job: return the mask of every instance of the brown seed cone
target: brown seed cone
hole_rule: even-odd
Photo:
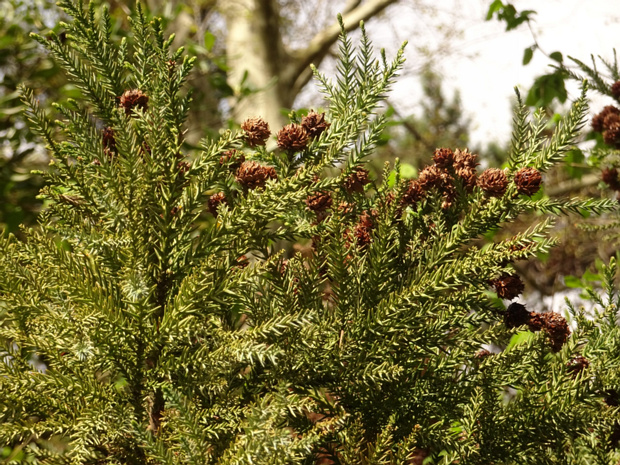
[[[102,132],[102,143],[104,148],[104,152],[109,155],[111,155],[116,152],[116,148],[115,133],[114,129],[110,127],[105,127]]]
[[[218,209],[220,205],[224,204],[229,205],[224,193],[220,192],[215,194],[211,195],[208,201],[208,209],[211,214],[216,218],[218,214]]]
[[[552,349],[554,352],[558,352],[567,340],[571,333],[570,329],[564,317],[554,312],[550,312],[542,315],[543,322],[545,331],[548,335],[551,341]]]
[[[515,174],[514,179],[517,189],[517,193],[531,196],[539,191],[542,181],[542,177],[539,171],[534,168],[520,168]]]
[[[148,106],[149,97],[140,90],[138,89],[132,89],[124,92],[120,99],[120,107],[124,108],[126,115],[131,115],[133,110],[136,108],[146,111]]]
[[[357,241],[357,245],[361,248],[365,248],[371,241],[371,232],[374,226],[374,222],[372,216],[365,210],[360,217],[360,221],[355,227],[354,231],[354,235]]]
[[[436,187],[441,187],[445,181],[448,176],[446,172],[433,165],[425,167],[421,172],[420,171],[417,182],[424,192],[428,192],[431,188]]]
[[[184,176],[190,169],[191,168],[191,164],[188,162],[185,161],[181,161],[177,163],[177,168],[180,174]]]
[[[605,143],[611,146],[616,147],[620,146],[620,122],[616,123],[612,123],[607,129],[603,131],[603,138]]]
[[[289,151],[301,151],[307,147],[309,140],[308,134],[304,128],[300,125],[292,123],[286,126],[279,131],[277,135],[277,144],[281,149]]]
[[[602,180],[613,190],[620,191],[620,182],[618,178],[618,170],[615,168],[606,168],[602,170]]]
[[[493,354],[489,351],[485,349],[482,349],[478,351],[474,354],[475,359],[481,360],[487,357],[492,355]]]
[[[344,186],[349,194],[356,193],[363,193],[365,185],[371,182],[368,176],[370,172],[364,168],[356,168],[344,181]]]
[[[456,149],[454,153],[454,161],[453,165],[455,170],[470,169],[475,170],[479,164],[477,160],[478,155],[470,153],[467,149],[461,151],[460,149]]]
[[[620,109],[610,105],[604,107],[602,111],[593,117],[591,124],[594,131],[598,132],[602,132],[605,128],[604,123],[605,119],[611,114],[620,115]]]
[[[508,184],[508,180],[504,171],[496,168],[489,168],[482,173],[478,179],[478,186],[487,194],[494,197],[501,197],[506,191]]]
[[[420,200],[424,198],[425,192],[418,180],[410,180],[408,184],[407,188],[401,199],[401,204],[406,205],[414,205]]]
[[[433,162],[434,160],[436,166],[440,168],[447,168],[453,164],[454,160],[454,154],[452,150],[448,148],[437,148],[434,153],[433,158]]]
[[[575,357],[570,361],[566,364],[567,371],[576,377],[580,373],[589,367],[590,362],[583,356],[580,355]]]
[[[611,94],[614,99],[620,102],[620,81],[617,81],[613,83],[611,87]]]
[[[245,160],[245,157],[243,152],[234,148],[223,153],[219,161],[220,165],[228,165],[231,172],[237,171],[238,169]]]
[[[509,305],[504,315],[504,323],[509,329],[518,327],[529,323],[532,314],[528,311],[524,305],[515,302]]]
[[[544,325],[544,322],[543,315],[537,312],[531,312],[530,317],[530,321],[529,319],[528,326],[529,330],[533,332],[537,332],[543,329]]]
[[[466,192],[471,193],[476,185],[477,183],[477,173],[475,168],[462,168],[457,170],[457,174],[462,181]]]
[[[329,192],[321,191],[317,191],[309,196],[305,201],[308,208],[313,211],[318,213],[324,211],[331,206],[333,201],[331,196]]]
[[[273,167],[264,166],[252,161],[245,161],[240,166],[236,174],[236,181],[240,183],[245,189],[254,189],[258,187],[264,187],[266,183],[269,179],[277,179],[277,175]]]
[[[312,111],[306,116],[302,117],[301,121],[301,125],[307,133],[311,139],[318,138],[322,132],[329,128],[330,124],[325,121],[325,113],[317,113]]]
[[[244,132],[244,141],[251,147],[264,146],[271,133],[270,131],[269,124],[261,118],[249,118],[242,123],[241,128]]]
[[[496,291],[499,298],[504,299],[512,300],[523,292],[524,288],[524,284],[521,279],[518,275],[511,275],[505,274],[500,277],[491,281],[491,283],[495,288]]]

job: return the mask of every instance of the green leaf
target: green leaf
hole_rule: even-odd
[[[526,331],[521,331],[517,333],[512,336],[506,349],[508,351],[516,346],[520,345],[525,344],[531,340],[535,337],[534,333],[533,333],[528,330],[524,330]]]
[[[212,50],[215,43],[215,37],[210,31],[206,31],[204,35],[204,46],[209,52]]]
[[[418,172],[416,168],[412,165],[408,163],[401,163],[401,168],[400,173],[402,178],[409,179],[416,177]]]
[[[563,56],[561,52],[557,51],[550,54],[550,58],[560,63],[562,63],[563,59]]]
[[[571,275],[566,275],[568,276],[564,276],[564,285],[570,288],[581,288],[583,287],[583,283],[580,279],[576,277]]]
[[[487,21],[491,20],[494,14],[504,8],[504,5],[501,0],[494,0],[491,4],[487,13],[486,20]]]
[[[524,66],[525,65],[529,64],[533,57],[533,54],[536,47],[535,45],[525,48],[522,62]]]

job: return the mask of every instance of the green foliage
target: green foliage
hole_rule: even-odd
[[[539,112],[531,118],[522,104],[518,109],[504,192],[494,195],[473,184],[469,190],[451,166],[441,173],[453,189],[448,203],[441,192],[429,186],[415,203],[403,200],[415,182],[401,178],[398,163],[391,183],[387,165],[382,183],[368,183],[362,191],[345,187],[370,159],[388,121],[377,109],[403,63],[402,48],[393,61],[376,59],[364,28],[357,48],[342,30],[337,78],[333,81],[314,70],[328,101],[328,128],[298,151],[269,151],[260,145],[249,148],[245,132],[224,132],[218,140],[202,140],[200,150],[189,152],[183,142],[190,97],[183,89],[194,61],[172,48],[158,19],[148,20],[139,7],[132,23],[134,46],[110,40],[108,15],[66,0],[59,4],[76,19],[66,25],[71,41],[35,37],[60,62],[85,97],[55,105],[63,121],[50,122],[31,91],[22,90],[32,127],[46,143],[54,162],[42,194],[47,206],[40,218],[41,228],[24,230],[24,242],[12,237],[0,238],[0,443],[14,449],[9,460],[28,463],[121,464],[311,464],[330,459],[342,464],[419,462],[432,463],[611,463],[620,456],[609,436],[617,432],[618,412],[603,401],[607,391],[620,388],[618,298],[612,289],[615,261],[605,272],[604,310],[591,319],[571,308],[577,331],[556,352],[547,330],[519,337],[519,329],[504,324],[505,313],[489,295],[488,280],[512,271],[512,262],[546,252],[555,242],[548,233],[552,220],[544,220],[509,238],[480,248],[478,239],[528,211],[602,213],[616,208],[612,200],[535,198],[520,194],[516,173],[527,167],[543,173],[562,160],[580,131],[586,110],[585,90],[548,142],[542,132],[545,122]],[[313,250],[284,259],[281,244],[312,239]],[[581,352],[591,360],[588,370],[577,374],[566,365]],[[315,194],[331,197],[331,207],[310,209]],[[495,347],[499,353],[480,357],[481,347]],[[247,161],[240,168],[231,168],[241,152]],[[215,193],[227,199],[214,205]]]

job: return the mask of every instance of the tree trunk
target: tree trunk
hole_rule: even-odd
[[[273,133],[289,122],[285,112],[292,107],[295,98],[311,77],[309,66],[313,62],[317,67],[327,54],[330,48],[337,40],[340,33],[340,27],[336,22],[316,34],[305,49],[288,51],[283,43],[278,0],[225,0],[221,10],[225,14],[227,29],[226,49],[228,70],[228,82],[237,94],[232,102],[232,118],[239,123],[249,117],[261,117],[268,122]],[[349,0],[342,11],[344,24],[347,30],[352,30],[358,27],[360,22],[374,16],[398,0]],[[244,87],[255,91],[246,96],[242,95]]]
[[[282,71],[288,63],[288,55],[284,50],[281,35],[277,0],[227,0],[225,10],[227,29],[227,64],[229,68],[228,81],[236,93],[241,93],[244,88],[248,88],[255,92],[236,100],[231,112],[235,121],[240,122],[249,117],[260,116],[268,122],[273,133],[278,130],[288,121],[281,113],[281,109],[290,107],[293,103],[285,90],[286,83],[281,82]]]

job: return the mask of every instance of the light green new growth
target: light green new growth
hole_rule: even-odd
[[[49,122],[31,90],[23,90],[33,128],[44,139],[54,160],[42,195],[47,204],[37,229],[24,231],[25,241],[0,236],[0,444],[12,448],[10,460],[40,464],[405,464],[487,464],[614,463],[620,456],[608,441],[618,422],[618,411],[603,402],[606,390],[620,389],[620,339],[616,322],[618,299],[613,288],[615,261],[606,269],[603,311],[592,320],[573,310],[576,329],[557,353],[552,350],[549,332],[507,326],[505,306],[490,293],[489,280],[513,271],[511,263],[545,252],[557,242],[548,235],[553,219],[544,219],[509,239],[485,245],[481,236],[529,211],[553,214],[586,211],[599,214],[616,208],[611,200],[532,198],[518,194],[514,174],[526,166],[544,172],[559,162],[578,136],[586,111],[585,90],[549,140],[541,133],[546,124],[539,112],[532,119],[523,106],[518,107],[505,193],[495,197],[479,187],[468,188],[451,170],[449,180],[454,190],[449,202],[435,187],[413,202],[403,200],[414,184],[397,174],[392,185],[387,166],[383,178],[357,190],[345,187],[372,154],[388,119],[378,109],[403,63],[402,48],[390,63],[383,52],[377,61],[363,26],[360,47],[355,47],[342,28],[338,71],[334,82],[313,70],[328,102],[328,129],[295,154],[247,146],[244,131],[226,132],[217,140],[203,140],[199,151],[188,151],[182,138],[190,100],[183,86],[194,61],[172,50],[158,19],[149,20],[140,7],[132,20],[133,42],[111,43],[109,14],[63,0],[59,5],[75,19],[66,25],[68,41],[35,37],[63,65],[84,98],[53,105],[63,120]],[[238,167],[230,168],[240,155],[277,174],[249,188]],[[121,106],[127,90],[139,91],[148,98],[148,105]],[[590,367],[577,374],[566,366],[579,353],[589,358]],[[312,210],[311,195],[330,195],[331,206]],[[304,253],[286,254],[295,243],[308,244]],[[215,193],[227,199],[212,207]],[[483,347],[495,349],[493,354],[481,356]]]

